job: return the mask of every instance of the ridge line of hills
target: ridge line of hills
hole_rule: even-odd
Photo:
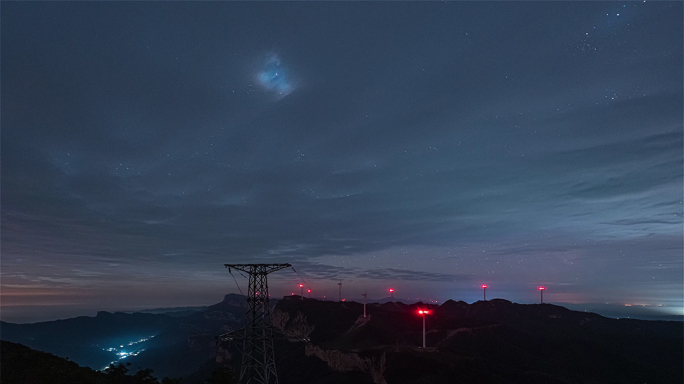
[[[368,318],[363,318],[363,304],[354,301],[336,302],[304,298],[295,295],[274,300],[273,323],[286,334],[309,338],[308,344],[276,340],[275,345],[282,384],[305,382],[312,384],[322,383],[395,384],[420,382],[431,383],[449,382],[447,377],[462,377],[462,382],[521,383],[624,383],[635,382],[682,383],[683,359],[683,322],[607,318],[594,313],[574,311],[554,304],[519,304],[500,299],[469,303],[449,300],[440,305],[433,304],[392,302],[367,304]],[[85,317],[31,324],[1,323],[3,339],[55,354],[95,369],[102,369],[112,362],[131,362],[131,370],[149,368],[161,376],[205,379],[217,362],[232,369],[238,369],[240,355],[233,345],[221,345],[217,352],[214,336],[242,328],[247,304],[241,295],[228,294],[221,303],[175,316],[167,314],[99,312],[96,317]],[[420,348],[422,336],[422,318],[416,311],[427,308],[433,313],[426,318],[428,349]]]

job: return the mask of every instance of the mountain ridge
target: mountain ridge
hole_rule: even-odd
[[[368,317],[363,319],[363,304],[355,301],[322,301],[294,295],[271,300],[273,324],[292,340],[308,339],[309,343],[291,342],[286,338],[275,339],[276,360],[288,362],[278,366],[282,384],[305,382],[312,384],[335,383],[440,383],[455,375],[462,378],[462,382],[520,383],[633,382],[654,382],[649,378],[658,378],[659,383],[682,382],[682,323],[675,321],[654,321],[608,318],[595,313],[574,311],[554,304],[520,304],[501,299],[473,302],[448,300],[440,305],[421,303],[406,304],[398,301],[366,304]],[[127,340],[133,338],[132,329],[149,331],[151,325],[164,325],[154,329],[154,337],[133,346],[145,351],[125,358],[133,367],[150,368],[161,376],[178,377],[196,377],[207,363],[218,359],[233,369],[240,367],[240,353],[232,346],[222,345],[217,356],[216,335],[242,328],[247,307],[244,296],[228,293],[220,303],[176,317],[161,314],[100,312],[94,317],[85,317],[30,324],[3,323],[2,340],[18,329],[23,329],[22,340],[41,346],[47,351],[86,365],[77,348],[81,348],[89,354],[99,351],[101,360],[91,366],[99,370],[109,363],[108,357],[121,350],[106,352],[103,345],[89,345],[93,340],[114,339],[113,331],[125,329]],[[420,309],[429,309],[432,313],[426,316],[426,349],[420,348],[422,339],[422,317],[416,312]],[[65,344],[55,348],[55,336]],[[67,332],[59,327],[71,325],[73,329]],[[84,330],[86,335],[71,343]],[[117,342],[116,348],[130,348]],[[417,377],[411,370],[423,373]],[[85,325],[99,322],[101,326]]]

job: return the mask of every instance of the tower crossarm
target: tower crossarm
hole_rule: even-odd
[[[283,269],[291,267],[292,265],[288,263],[283,264],[224,264],[226,268],[233,269],[247,273],[252,274],[267,274]]]

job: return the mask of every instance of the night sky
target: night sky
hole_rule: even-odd
[[[336,298],[340,279],[346,300],[386,297],[391,286],[397,297],[441,301],[451,298],[471,302],[482,299],[481,283],[490,285],[486,295],[523,303],[539,302],[538,285],[546,285],[545,301],[586,306],[646,306],[663,314],[683,314],[683,107],[683,6],[681,2],[306,3],[126,2],[2,2],[1,58],[2,164],[2,320],[23,322],[93,314],[97,311],[214,304],[238,288],[223,263],[291,262],[297,271],[285,270],[270,276],[272,296],[289,295],[303,279],[316,297]],[[247,280],[236,276],[244,292]]]

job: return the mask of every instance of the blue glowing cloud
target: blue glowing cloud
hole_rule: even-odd
[[[268,90],[276,93],[280,96],[285,96],[294,90],[294,88],[289,78],[287,70],[281,65],[281,61],[277,55],[270,55],[267,59],[258,75],[259,83]]]

